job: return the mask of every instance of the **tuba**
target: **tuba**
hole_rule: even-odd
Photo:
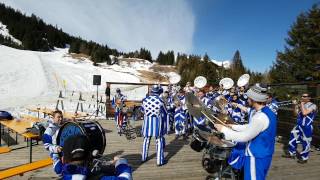
[[[197,76],[194,81],[194,86],[200,89],[206,86],[207,82],[207,79],[205,77],[201,76]]]

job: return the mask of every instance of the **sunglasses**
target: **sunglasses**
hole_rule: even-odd
[[[310,97],[308,96],[300,96],[304,98]]]

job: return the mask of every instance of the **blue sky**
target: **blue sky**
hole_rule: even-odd
[[[263,1],[253,0],[209,0],[191,1],[190,2],[196,15],[196,21],[193,45],[193,52],[201,54],[207,52],[210,58],[221,60],[231,59],[237,49],[239,50],[245,65],[253,70],[262,72],[269,68],[276,57],[276,51],[283,50],[288,31],[300,13],[309,9],[319,1],[307,0],[267,0]]]
[[[150,50],[155,59],[160,51],[171,51],[202,55],[207,52],[210,58],[220,61],[232,59],[236,50],[240,51],[245,66],[255,71],[263,72],[269,68],[275,59],[277,50],[283,50],[288,31],[300,13],[309,9],[320,0],[199,0],[96,0],[92,1],[84,0],[0,0],[5,4],[28,14],[34,13],[48,23],[59,26],[66,32],[76,36],[80,36],[85,39],[95,41],[126,52],[136,50],[145,47]]]

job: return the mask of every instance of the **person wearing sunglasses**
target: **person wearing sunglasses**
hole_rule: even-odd
[[[289,146],[289,151],[282,157],[295,159],[296,156],[297,142],[302,142],[302,146],[303,148],[301,152],[300,153],[300,157],[301,157],[297,162],[302,164],[307,163],[307,162],[309,155],[312,138],[313,127],[312,124],[315,118],[317,110],[317,106],[314,103],[310,102],[311,97],[308,93],[304,93],[301,97],[300,107],[298,112],[296,125],[292,130],[290,135]]]

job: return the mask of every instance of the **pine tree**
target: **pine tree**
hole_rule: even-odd
[[[317,64],[320,64],[320,10],[319,5],[314,5],[310,10],[304,13],[300,14],[297,18],[296,22],[292,25],[291,29],[288,33],[288,38],[285,39],[286,43],[284,51],[277,53],[277,58],[270,71],[270,78],[273,83],[288,82],[297,82],[306,80],[306,78],[316,80],[320,80],[320,75],[319,70],[316,69]]]
[[[229,72],[230,78],[235,79],[233,80],[237,80],[241,75],[246,73],[247,72],[245,67],[244,66],[242,62],[241,56],[239,51],[238,49],[235,53],[233,58],[232,61]]]

